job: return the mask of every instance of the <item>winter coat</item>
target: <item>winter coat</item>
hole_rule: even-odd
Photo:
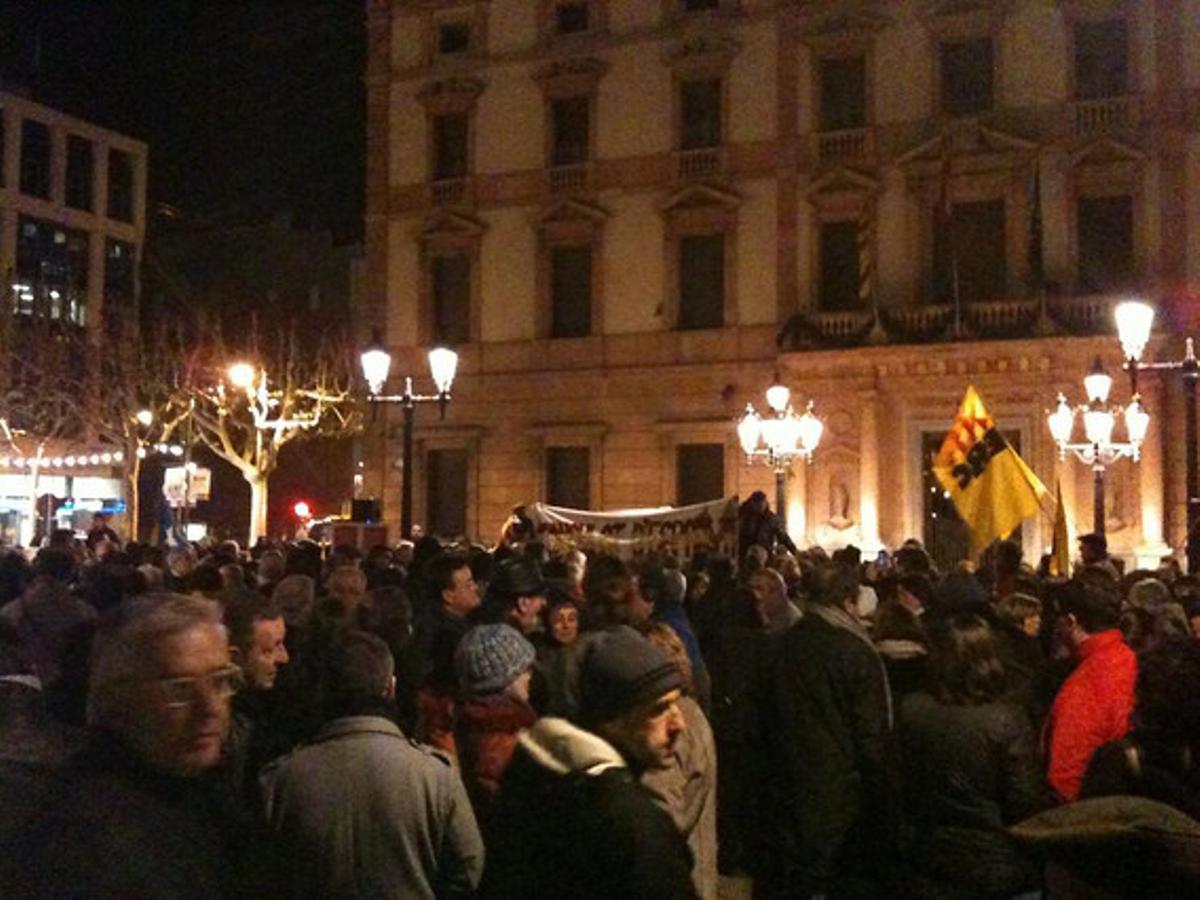
[[[967,706],[944,703],[924,691],[907,696],[901,708],[898,730],[902,763],[905,814],[917,837],[911,853],[922,876],[935,885],[980,897],[1009,897],[1036,886],[1038,873],[1021,855],[1004,829],[1038,810],[1048,802],[1035,752],[1035,738],[1023,711],[1002,701]]]
[[[481,893],[486,898],[541,898],[671,900],[696,896],[688,847],[671,820],[636,781],[617,750],[601,738],[561,719],[546,717],[522,734],[495,805],[495,839],[491,845]]]
[[[50,686],[60,678],[64,653],[72,640],[77,640],[80,630],[93,625],[98,617],[95,609],[74,595],[66,585],[48,578],[37,578],[20,598],[6,605],[0,612],[0,618],[12,624],[18,631],[30,655],[34,671],[44,685]]]
[[[88,745],[41,794],[43,814],[11,836],[13,842],[0,847],[0,897],[13,898],[108,897],[221,898],[235,895],[239,879],[235,852],[248,842],[244,833],[239,833],[214,773],[190,779],[150,769],[114,737],[97,732],[90,735]]]
[[[640,782],[654,797],[659,806],[670,815],[678,830],[686,839],[693,858],[692,878],[700,898],[716,900],[718,892],[717,852],[717,756],[711,728],[700,707],[691,697],[684,697],[678,702],[687,728],[677,739],[671,768],[650,770],[641,774]]]
[[[516,747],[519,731],[535,724],[537,715],[530,705],[501,694],[469,699],[459,703],[455,728],[455,740],[462,777],[479,823],[486,839],[491,804],[499,790],[503,777]]]
[[[1012,827],[1011,832],[1023,847],[1047,864],[1048,896],[1059,898],[1115,898],[1169,900],[1200,897],[1200,823],[1171,807],[1141,797],[1119,796],[1083,800],[1049,809]]]
[[[883,661],[888,675],[888,681],[895,702],[898,707],[903,698],[928,687],[927,660],[927,649],[915,641],[892,639],[877,642],[876,646]]]
[[[267,766],[261,777],[266,815],[277,838],[279,856],[285,875],[284,894],[293,897],[431,897],[470,892],[478,883],[483,868],[483,846],[466,791],[449,758],[404,736],[396,725],[379,715],[347,716],[327,723],[310,744]]]
[[[1005,623],[1001,623],[993,627],[997,645],[997,652],[1005,671],[1006,697],[1026,712],[1035,730],[1040,728],[1048,712],[1053,698],[1049,688],[1049,666],[1039,638],[1028,636],[1022,629]]]
[[[843,846],[854,831],[856,840],[874,840],[872,861],[885,863],[894,816],[895,784],[889,717],[890,700],[882,664],[869,641],[812,613],[774,642],[768,721],[773,725],[772,748],[779,779],[774,799],[782,806],[783,847],[788,848],[777,874],[790,884],[797,880],[813,893],[824,890],[842,867]]]
[[[1048,780],[1062,800],[1076,800],[1091,757],[1104,744],[1121,738],[1127,733],[1134,702],[1137,662],[1134,653],[1125,643],[1120,631],[1114,629],[1091,635],[1079,648],[1080,662],[1062,687],[1054,702],[1046,728],[1046,742],[1049,760]]]
[[[1083,799],[1117,795],[1142,796],[1173,807],[1196,819],[1200,819],[1200,762],[1195,749],[1181,742],[1158,739],[1153,735],[1132,733],[1124,739],[1106,744],[1092,756],[1079,796]]]

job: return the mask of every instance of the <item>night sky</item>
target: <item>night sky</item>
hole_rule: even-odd
[[[365,7],[363,0],[59,0],[1,0],[0,5],[0,76],[8,89],[23,87],[38,101],[147,141],[150,149],[150,210],[161,202],[177,207],[185,217],[229,225],[261,222],[280,212],[290,213],[298,227],[331,229],[338,243],[361,240],[363,206]]]

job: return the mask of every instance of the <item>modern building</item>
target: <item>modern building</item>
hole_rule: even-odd
[[[147,152],[146,144],[37,103],[18,92],[0,91],[0,269],[9,285],[10,306],[4,310],[6,345],[19,360],[31,325],[47,323],[81,338],[67,364],[83,375],[105,349],[105,340],[136,306],[139,290],[139,269],[144,235]],[[69,519],[71,509],[120,509],[121,465],[95,444],[94,435],[65,433],[57,436],[29,435],[6,441],[0,452],[0,517],[5,537],[27,544],[35,532],[35,519],[58,507],[60,522]],[[2,375],[6,386],[15,375],[11,367]],[[45,504],[32,505],[32,496],[43,498]]]
[[[800,541],[874,548],[920,537],[946,562],[962,552],[960,527],[927,470],[969,383],[977,386],[999,424],[1047,484],[1059,481],[1077,532],[1091,528],[1091,469],[1059,458],[1044,419],[1060,390],[1082,401],[1082,378],[1097,355],[1116,377],[1115,398],[1128,398],[1110,311],[1117,301],[1136,294],[1160,312],[1150,352],[1182,356],[1182,334],[1200,322],[1200,55],[1200,4],[1194,0],[1039,0],[854,2],[761,0],[372,0],[368,5],[367,303],[371,325],[383,326],[399,372],[426,378],[422,350],[439,341],[457,345],[461,372],[445,422],[419,412],[415,518],[435,531],[493,538],[512,505],[533,500],[595,508],[648,507],[771,488],[771,471],[744,463],[733,422],[778,377],[800,401],[811,397],[827,428],[814,462],[796,469],[787,485],[789,527]],[[1167,376],[1141,379],[1151,424],[1140,462],[1118,461],[1107,472],[1107,533],[1115,553],[1149,562],[1185,541],[1181,383]],[[396,518],[398,436],[393,426],[366,475]],[[1050,543],[1050,521],[1029,520],[1020,532],[1029,559]]]

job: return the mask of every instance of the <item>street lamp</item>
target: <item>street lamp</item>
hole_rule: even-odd
[[[772,414],[764,418],[749,403],[737,426],[738,437],[748,461],[765,463],[773,468],[775,477],[775,495],[776,513],[786,528],[786,508],[784,502],[784,487],[786,475],[797,458],[810,462],[822,436],[823,424],[813,413],[813,401],[808,401],[804,415],[796,415],[790,403],[790,391],[786,386],[777,383],[766,390],[765,397]]]
[[[1135,393],[1129,405],[1123,408],[1107,404],[1112,381],[1097,357],[1089,374],[1083,379],[1088,402],[1074,410],[1060,391],[1055,410],[1047,414],[1048,426],[1059,450],[1060,459],[1065,460],[1068,453],[1073,453],[1081,462],[1092,467],[1094,479],[1093,514],[1093,531],[1102,536],[1105,532],[1105,472],[1107,467],[1126,455],[1136,463],[1140,456],[1140,446],[1146,435],[1150,418],[1141,405],[1139,396]],[[1124,418],[1127,440],[1118,442],[1112,439],[1118,414]],[[1071,441],[1077,414],[1083,419],[1085,441]]]
[[[1183,359],[1171,361],[1142,362],[1141,358],[1148,343],[1154,318],[1154,309],[1148,304],[1138,301],[1126,301],[1118,305],[1114,311],[1119,340],[1126,359],[1124,367],[1129,373],[1132,391],[1136,392],[1138,373],[1142,370],[1179,372],[1183,381],[1185,413],[1186,521],[1186,549],[1188,574],[1200,573],[1200,474],[1197,457],[1197,424],[1196,403],[1197,381],[1200,376],[1200,363],[1195,356],[1193,338],[1186,338]]]
[[[412,532],[412,471],[414,410],[418,403],[438,402],[440,415],[444,418],[458,364],[458,353],[444,347],[432,348],[428,354],[428,362],[437,393],[430,395],[421,395],[413,393],[412,376],[405,376],[404,391],[401,395],[386,395],[382,393],[391,367],[391,356],[376,337],[374,344],[361,354],[361,363],[364,377],[368,385],[368,401],[374,403],[396,403],[402,406],[404,418],[403,423],[401,513],[401,537],[410,540]]]

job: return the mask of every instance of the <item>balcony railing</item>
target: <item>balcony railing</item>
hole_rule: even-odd
[[[1106,294],[1055,298],[1007,300],[961,303],[957,315],[953,304],[944,303],[880,309],[877,323],[872,310],[798,313],[785,324],[780,334],[780,345],[789,350],[817,349],[865,345],[869,343],[913,344],[963,340],[994,340],[1023,339],[1056,335],[1082,335],[1112,333],[1114,326],[1113,309],[1126,295]]]
[[[430,186],[430,193],[432,204],[440,206],[462,204],[466,198],[468,182],[466,178],[454,178],[434,181]]]
[[[870,133],[868,128],[857,128],[817,133],[817,155],[820,163],[825,164],[845,160],[863,159],[870,153]]]
[[[549,171],[549,182],[550,190],[554,193],[566,193],[587,190],[589,183],[589,166],[586,162],[578,164],[553,166]]]
[[[1132,99],[1126,96],[1094,100],[1078,101],[1074,104],[1074,130],[1077,137],[1106,133],[1128,127],[1131,123],[1132,115]]]
[[[680,151],[678,155],[678,173],[680,178],[687,179],[710,177],[720,173],[723,168],[722,149],[719,147],[697,149]]]

